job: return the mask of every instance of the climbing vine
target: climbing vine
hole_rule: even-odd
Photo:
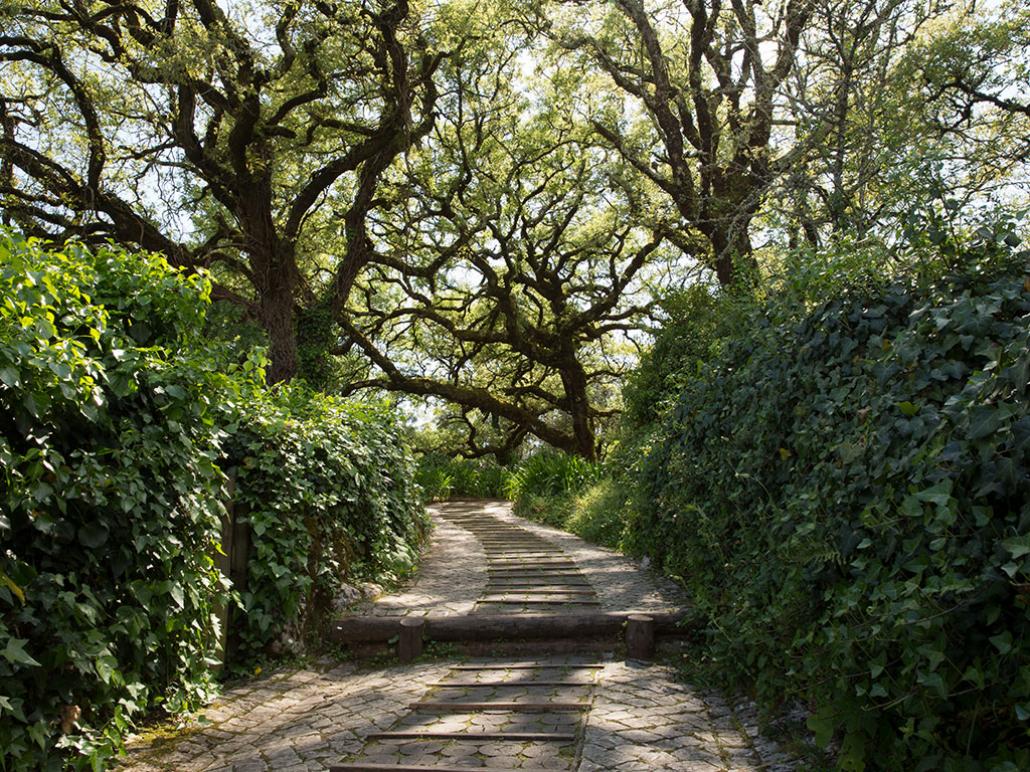
[[[839,736],[841,766],[851,769],[1025,768],[1030,762],[1026,743],[1030,713],[1030,666],[1026,661],[1030,572],[1030,406],[1030,288],[1026,255],[1007,248],[1016,238],[987,231],[980,245],[924,266],[922,276],[855,287],[801,315],[770,302],[756,311],[748,332],[727,344],[684,388],[646,465],[645,503],[628,530],[630,542],[688,585],[705,635],[702,659],[727,682],[755,690],[768,706],[795,697],[816,708],[810,723],[821,742]]]
[[[410,459],[386,407],[335,401],[300,386],[267,389],[261,352],[244,354],[204,335],[210,285],[203,276],[178,273],[160,258],[113,248],[53,247],[0,231],[0,574],[0,769],[19,770],[99,767],[119,749],[122,737],[140,716],[157,709],[172,714],[198,707],[214,694],[212,671],[220,633],[214,607],[236,600],[243,611],[236,618],[246,658],[275,652],[274,642],[316,625],[340,580],[354,576],[377,577],[406,569],[425,530]],[[229,469],[236,469],[234,498],[254,534],[247,591],[239,594],[215,568]]]

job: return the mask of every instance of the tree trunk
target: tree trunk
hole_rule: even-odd
[[[237,206],[237,216],[246,240],[246,250],[249,254],[253,282],[258,295],[258,317],[268,336],[270,365],[266,377],[270,384],[289,380],[297,374],[298,366],[297,335],[295,313],[295,292],[300,283],[300,275],[295,259],[295,248],[293,243],[279,238],[272,212],[272,186],[270,176],[267,172],[260,177],[250,178],[250,187],[246,195],[240,197]]]
[[[286,281],[271,286],[261,293],[260,304],[261,320],[269,338],[269,353],[270,365],[267,375],[268,383],[275,383],[289,380],[296,374],[298,365],[296,331],[293,306],[294,301],[292,288]]]
[[[747,224],[734,228],[732,224],[726,227],[714,227],[709,235],[713,250],[717,278],[721,287],[728,288],[740,280],[742,271],[746,275],[758,266],[753,255]]]
[[[567,402],[567,408],[571,418],[575,445],[571,451],[589,460],[594,460],[597,454],[596,439],[590,416],[590,404],[587,393],[587,376],[582,366],[576,359],[574,350],[569,356],[569,363],[560,371]]]

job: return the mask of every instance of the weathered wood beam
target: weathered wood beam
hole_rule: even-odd
[[[484,614],[444,617],[425,617],[425,639],[444,642],[503,640],[526,640],[542,638],[579,638],[618,637],[631,614],[626,612],[585,612],[572,615],[542,614],[512,615],[492,615]],[[383,642],[401,634],[401,618],[350,617],[337,622],[331,631],[331,639],[338,643]],[[684,632],[680,624],[684,616],[683,612],[652,613],[656,634],[675,634]]]

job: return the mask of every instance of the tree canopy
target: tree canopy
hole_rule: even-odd
[[[461,453],[507,457],[528,437],[591,458],[602,452],[605,425],[621,408],[618,383],[677,292],[692,284],[712,292],[753,293],[799,249],[896,242],[918,220],[931,234],[1026,208],[1030,107],[1022,90],[1028,74],[1029,12],[1016,2],[942,4],[933,0],[363,0],[118,0],[8,0],[0,6],[0,200],[4,224],[57,241],[113,242],[163,253],[174,266],[211,273],[214,296],[235,311],[235,328],[255,326],[267,342],[272,382],[302,377],[323,390],[346,393],[383,389],[436,405]]]

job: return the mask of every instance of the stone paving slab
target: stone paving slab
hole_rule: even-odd
[[[598,688],[593,708],[588,715],[579,772],[606,770],[649,770],[656,772],[711,772],[718,770],[766,770],[766,760],[755,743],[738,724],[728,706],[718,695],[702,692],[676,681],[674,671],[667,666],[609,662],[598,677],[604,688]]]
[[[128,756],[117,769],[138,772],[267,772],[325,772],[334,764],[355,759],[371,763],[482,767],[487,765],[557,770],[659,772],[790,770],[794,768],[772,743],[759,737],[752,722],[739,722],[730,707],[718,696],[677,682],[673,669],[663,665],[643,666],[608,660],[600,670],[575,669],[573,679],[595,684],[590,711],[582,713],[516,713],[497,711],[426,714],[410,711],[409,704],[442,695],[432,686],[460,678],[485,682],[530,681],[568,677],[573,659],[549,658],[532,662],[552,665],[549,669],[518,669],[529,662],[485,659],[462,663],[460,667],[491,665],[477,670],[455,670],[456,662],[423,663],[365,672],[348,663],[324,670],[289,670],[234,687],[203,712],[210,723],[169,739],[130,742]],[[437,731],[571,731],[581,720],[580,743],[505,742],[496,740],[365,740],[372,732],[423,729]],[[577,697],[584,692],[579,684],[572,688]]]
[[[430,545],[414,578],[403,591],[385,595],[370,603],[361,604],[351,609],[350,613],[365,616],[397,617],[402,616],[447,616],[464,615],[472,612],[487,583],[486,560],[482,546],[470,532],[453,524],[440,516],[439,505],[429,507],[433,528]]]
[[[320,771],[362,748],[367,733],[389,727],[408,713],[408,705],[422,696],[431,684],[439,680],[448,669],[439,663],[390,667],[376,672],[361,672],[354,664],[346,663],[322,671],[305,669],[289,670],[230,688],[201,714],[211,724],[199,725],[172,738],[130,742],[128,756],[118,768],[138,772],[213,772]]]
[[[480,501],[483,513],[522,528],[534,535],[547,540],[562,549],[588,578],[595,589],[601,602],[600,611],[629,611],[652,612],[675,611],[687,605],[687,594],[672,581],[655,572],[641,567],[640,563],[611,550],[590,543],[570,533],[536,523],[513,514],[511,502],[496,500]]]
[[[582,650],[574,657],[549,656],[539,646],[523,660],[487,658],[391,666],[371,673],[352,663],[288,670],[232,687],[203,713],[209,724],[197,725],[170,738],[133,741],[120,769],[147,772],[179,771],[237,772],[322,772],[341,762],[448,767],[647,772],[792,770],[792,763],[757,733],[754,716],[735,713],[719,696],[679,683],[672,668],[613,661],[611,652],[593,660]],[[592,586],[606,611],[657,611],[682,608],[685,599],[677,587],[613,552],[592,546],[571,535],[514,517],[507,502],[464,502],[437,506],[433,514],[437,529],[421,570],[409,587],[357,610],[372,616],[473,614],[486,586],[486,552],[472,532],[448,521],[448,514],[481,511],[509,527],[524,529],[534,542],[552,544],[571,558]],[[442,734],[441,738],[373,736],[397,732]],[[504,732],[517,732],[527,739],[504,738]]]

